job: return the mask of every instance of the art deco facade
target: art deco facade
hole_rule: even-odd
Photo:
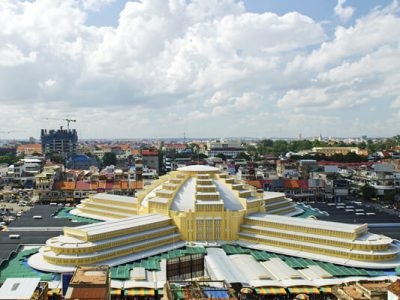
[[[257,249],[351,266],[382,269],[396,267],[400,262],[399,254],[400,247],[388,237],[369,233],[367,225],[346,224],[290,217],[301,212],[283,194],[262,192],[214,168],[206,166],[188,166],[162,177],[139,193],[137,198],[100,194],[83,201],[72,213],[105,221],[101,223],[64,229],[64,235],[50,239],[37,255],[32,256],[29,261],[34,268],[50,271],[61,271],[71,266],[89,264],[106,264],[115,265],[156,254],[166,250],[181,247],[187,242],[194,242],[219,244],[229,242]]]

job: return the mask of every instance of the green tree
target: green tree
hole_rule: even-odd
[[[361,187],[361,190],[363,199],[368,200],[369,200],[375,196],[375,189],[371,186],[367,184],[365,184],[365,185]]]
[[[384,201],[390,203],[394,203],[396,194],[396,191],[394,190],[387,190],[386,192],[385,190],[384,197]]]
[[[208,158],[208,156],[207,155],[203,153],[199,153],[198,156],[199,159],[202,160]]]
[[[241,152],[237,154],[236,159],[243,159],[247,161],[252,159],[251,158],[251,157],[245,153],[243,152]]]
[[[274,142],[272,150],[273,154],[277,156],[285,153],[288,152],[288,145],[287,141],[283,140],[278,140]]]
[[[257,146],[257,153],[261,155],[265,154],[270,153],[272,152],[272,148],[274,143],[272,140],[268,139],[263,139],[265,140],[261,140]],[[248,150],[247,152],[249,152]]]
[[[226,160],[226,156],[222,153],[218,153],[215,157],[218,157],[225,161]]]
[[[10,165],[15,163],[15,162],[19,160],[14,156],[10,155],[3,155],[5,156],[0,156],[0,164],[6,164]]]
[[[255,157],[257,155],[258,149],[256,146],[252,145],[246,145],[245,148],[247,153],[249,153],[249,155]]]
[[[115,166],[117,162],[116,155],[115,153],[111,152],[106,152],[103,157],[103,165],[106,166],[113,165]]]
[[[48,160],[49,159],[53,162],[61,164],[65,164],[65,158],[61,155],[56,153],[52,153],[47,156]]]

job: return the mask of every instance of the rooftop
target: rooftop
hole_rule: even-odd
[[[133,197],[116,195],[103,193],[99,193],[91,197],[92,198],[94,198],[102,200],[106,200],[122,202],[129,203],[137,203],[137,199]]]
[[[190,165],[192,166],[187,166],[176,169],[179,171],[188,172],[213,172],[211,173],[219,172],[219,169],[217,168],[205,165]]]
[[[332,230],[344,232],[349,233],[353,233],[364,228],[366,228],[366,224],[362,225],[358,224],[348,224],[332,222],[311,219],[295,218],[276,215],[272,215],[261,213],[254,213],[256,214],[251,214],[246,217],[249,219],[260,220],[268,222],[274,222],[278,223],[283,224],[316,228],[316,224],[319,229]]]
[[[153,224],[157,222],[170,220],[170,217],[164,216],[157,214],[146,214],[148,215],[136,216],[119,220],[104,222],[81,226],[73,228],[79,230],[86,232],[90,236],[110,232],[114,232],[116,231],[134,227],[141,226],[149,224]]]
[[[31,299],[32,296],[40,281],[40,278],[8,278],[4,283],[0,289],[0,299],[21,299],[19,300],[27,299]]]
[[[70,282],[70,284],[76,285],[77,284],[103,285],[107,284],[108,280],[108,275],[109,267],[107,266],[82,266],[77,268]]]

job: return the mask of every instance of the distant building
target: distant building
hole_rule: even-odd
[[[174,151],[179,152],[184,150],[188,148],[187,144],[183,143],[184,144],[179,144],[173,143],[175,144],[170,143],[172,144],[166,144],[164,145],[164,149],[167,151]]]
[[[144,165],[151,169],[155,169],[157,173],[158,174],[159,174],[160,168],[160,162],[159,155],[158,151],[148,150],[142,150],[142,157],[143,165]]]
[[[368,155],[368,151],[357,147],[313,147],[312,151],[320,154],[324,154],[326,156],[331,156],[336,154],[340,154],[345,155],[352,152],[357,154],[358,155],[362,155],[366,156]]]
[[[99,168],[99,164],[97,160],[95,158],[82,154],[77,155],[75,154],[68,160],[66,165],[68,169],[81,170],[88,170],[93,166]]]
[[[245,152],[245,148],[241,147],[241,142],[237,140],[231,140],[227,141],[219,140],[215,140],[213,141],[208,141],[207,144],[207,149],[204,153],[209,157],[214,157],[218,155],[218,154],[222,154],[227,157],[231,158],[235,158],[239,153],[244,152]]]
[[[16,154],[17,156],[24,155],[32,155],[35,153],[41,154],[42,152],[42,148],[41,144],[23,144],[25,145],[20,145],[17,147]]]
[[[46,154],[50,153],[54,153],[59,154],[68,159],[74,154],[76,153],[76,150],[78,139],[77,131],[75,129],[67,130],[63,129],[63,127],[59,127],[61,128],[57,130],[51,130],[47,131],[46,129],[41,129],[41,137],[42,153]]]
[[[64,299],[78,299],[82,300],[86,299],[95,300],[110,300],[110,289],[109,266],[79,266],[75,271],[71,280]]]

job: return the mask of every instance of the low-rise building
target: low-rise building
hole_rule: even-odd
[[[387,287],[387,300],[400,300],[400,280],[398,280],[396,281]]]
[[[311,151],[327,156],[331,156],[336,154],[340,154],[345,155],[352,152],[357,154],[358,155],[368,156],[368,151],[357,147],[315,147],[311,149],[313,150]]]
[[[47,300],[48,282],[40,282],[40,278],[7,278],[3,284],[0,289],[0,299],[3,300]]]
[[[160,159],[158,151],[154,150],[142,150],[142,159],[143,165],[149,167],[147,168],[156,170],[157,174],[159,174],[160,170]]]
[[[109,266],[79,266],[75,271],[72,277],[65,295],[66,300],[78,299],[83,300],[110,300],[110,285],[109,270]]]
[[[388,299],[387,296],[388,287],[391,285],[391,281],[383,281],[373,282],[362,281],[358,282],[351,282],[347,284],[343,284],[334,289],[334,293],[339,299],[348,300],[384,300]]]
[[[17,156],[26,155],[40,154],[42,153],[42,149],[41,144],[22,144],[24,145],[19,145],[16,150],[16,154]]]
[[[73,155],[67,162],[66,165],[68,169],[81,170],[88,170],[93,166],[98,168],[99,167],[99,163],[95,158],[82,154],[75,154],[77,155]]]

